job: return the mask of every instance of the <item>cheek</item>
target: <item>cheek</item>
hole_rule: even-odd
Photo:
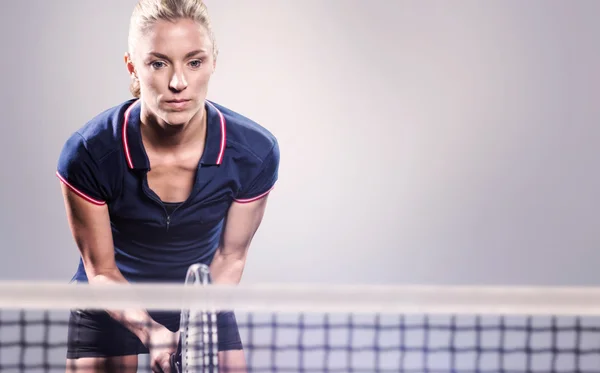
[[[205,70],[198,73],[194,74],[189,77],[189,79],[193,79],[193,82],[196,87],[201,88],[205,88],[207,87],[209,82],[212,75],[212,71],[206,70]]]
[[[151,92],[157,91],[159,88],[161,84],[161,78],[159,74],[153,73],[144,73],[139,76],[140,84],[141,88]]]

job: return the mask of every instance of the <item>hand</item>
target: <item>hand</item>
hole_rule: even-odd
[[[179,338],[179,332],[173,332],[159,324],[158,325],[152,326],[149,332],[148,344],[151,370],[155,373],[176,373],[171,371],[170,358],[171,356],[177,349]]]

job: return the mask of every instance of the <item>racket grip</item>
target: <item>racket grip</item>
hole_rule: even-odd
[[[171,373],[182,373],[181,370],[181,366],[179,362],[178,355],[180,354],[176,353],[172,353],[170,357],[170,361]]]

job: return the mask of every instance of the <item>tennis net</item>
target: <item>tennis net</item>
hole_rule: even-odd
[[[600,289],[560,287],[375,286],[304,284],[241,285],[233,287],[211,285],[195,286],[164,284],[107,285],[101,286],[28,282],[2,282],[0,286],[0,372],[64,372],[70,309],[123,310],[141,308],[159,311],[186,312],[188,327],[199,321],[196,338],[188,331],[186,344],[188,351],[176,368],[183,372],[217,372],[233,372],[226,362],[209,360],[215,351],[215,330],[210,321],[215,312],[234,311],[243,344],[247,372],[359,373],[410,372],[436,373],[467,372],[545,372],[600,372]],[[136,365],[139,372],[152,372],[148,355],[141,355]],[[190,310],[204,312],[195,318]],[[74,372],[85,366],[80,364],[70,370]],[[108,371],[120,371],[114,367]]]

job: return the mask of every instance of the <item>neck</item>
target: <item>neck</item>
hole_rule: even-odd
[[[206,112],[203,107],[189,122],[182,125],[174,126],[165,123],[154,115],[143,109],[141,115],[141,130],[142,136],[147,145],[153,148],[166,150],[196,142],[203,141],[206,133]]]

